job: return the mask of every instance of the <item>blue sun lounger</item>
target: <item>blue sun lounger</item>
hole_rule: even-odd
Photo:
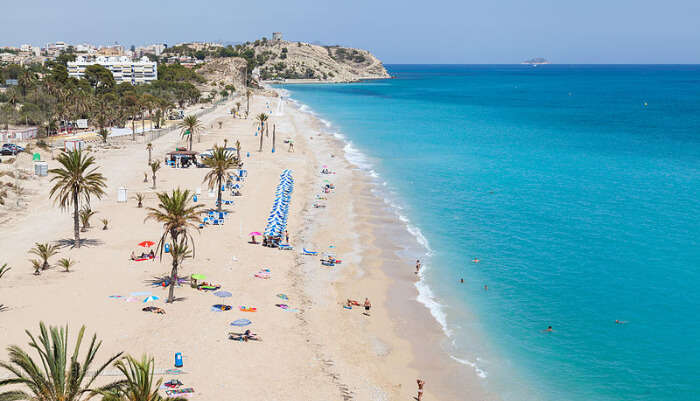
[[[302,253],[303,255],[316,256],[318,255],[318,252],[314,251],[310,251],[303,248],[303,252]]]

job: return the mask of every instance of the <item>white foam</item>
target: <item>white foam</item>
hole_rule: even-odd
[[[450,355],[451,358],[456,361],[462,364],[472,367],[475,371],[478,377],[482,378],[483,379],[487,378],[488,374],[486,371],[478,367],[476,363],[466,360],[458,358],[452,355]]]
[[[437,302],[429,286],[425,282],[423,278],[424,272],[430,267],[424,264],[421,273],[419,274],[420,280],[414,284],[419,293],[416,300],[426,306],[434,318],[441,326],[444,332],[448,337],[452,334],[451,330],[447,327],[446,315],[443,309],[443,306]]]

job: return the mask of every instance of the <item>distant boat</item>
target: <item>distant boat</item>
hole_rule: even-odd
[[[551,63],[547,60],[543,58],[534,58],[532,59],[523,61],[521,64],[529,65],[534,66],[545,64],[549,64]]]

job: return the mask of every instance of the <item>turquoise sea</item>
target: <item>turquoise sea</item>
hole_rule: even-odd
[[[700,66],[469,66],[393,65],[387,67],[396,79],[351,84],[283,86],[293,98],[330,123],[328,130],[343,135],[360,164],[386,185],[383,193],[395,203],[415,234],[425,238],[425,268],[420,295],[450,336],[443,347],[447,353],[481,375],[485,386],[508,400],[700,400],[700,218]],[[554,332],[542,332],[550,324]]]

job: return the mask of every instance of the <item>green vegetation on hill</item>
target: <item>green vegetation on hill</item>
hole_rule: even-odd
[[[0,66],[0,82],[4,83],[6,79],[17,79],[19,84],[8,88],[4,93],[0,93],[0,127],[5,128],[10,124],[21,125],[37,125],[41,127],[40,135],[50,135],[56,132],[64,121],[86,118],[101,128],[111,126],[123,127],[128,119],[145,118],[146,113],[152,116],[157,125],[165,116],[169,109],[199,102],[201,92],[194,86],[205,81],[199,74],[178,64],[160,65],[158,69],[158,80],[145,84],[134,86],[126,82],[116,83],[110,71],[99,65],[93,65],[86,68],[85,78],[79,79],[69,77],[65,64],[73,56],[69,54],[43,66],[39,64],[24,66],[12,64]]]

